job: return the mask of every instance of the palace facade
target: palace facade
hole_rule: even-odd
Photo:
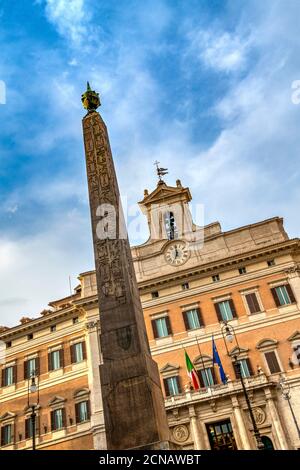
[[[218,221],[202,228],[193,223],[189,206],[191,195],[178,179],[174,188],[161,181],[151,194],[146,190],[140,206],[149,223],[150,237],[146,243],[132,248],[132,252],[152,355],[159,367],[172,440],[184,449],[256,449],[256,443],[240,378],[236,376],[233,361],[237,353],[256,423],[266,448],[285,449],[300,449],[300,378],[300,239],[290,239],[284,229],[282,218],[274,218],[225,232]],[[19,325],[12,328],[1,327],[0,338],[5,344],[5,360],[1,366],[0,410],[1,450],[32,448],[31,404],[35,402],[37,449],[106,449],[99,371],[101,348],[99,341],[99,315],[95,272],[80,273],[79,284],[73,295],[50,303],[49,308],[34,319],[22,318]],[[199,390],[192,389],[185,365],[185,350],[196,368],[201,386]],[[213,363],[212,336],[215,341],[227,378],[227,383],[221,383],[218,367]],[[235,334],[229,343],[224,336],[224,322],[233,327]],[[34,373],[39,392],[29,393]]]

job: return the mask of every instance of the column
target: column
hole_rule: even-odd
[[[280,419],[277,409],[277,408],[274,402],[270,389],[266,389],[265,392],[266,400],[270,415],[270,420],[280,448],[280,450],[288,450],[289,448],[283,428]]]
[[[291,286],[296,299],[297,304],[300,305],[300,265],[295,265],[295,266],[287,270],[289,283]]]
[[[205,445],[203,441],[202,436],[200,432],[197,420],[195,409],[193,405],[189,406],[190,427],[194,443],[194,449],[197,450],[205,449]]]
[[[99,348],[99,320],[97,321],[89,321],[86,325],[88,333],[87,338],[87,349],[88,371],[88,375],[90,394],[91,416],[91,425],[93,433],[94,449],[97,450],[107,450],[106,441],[103,408],[100,379],[99,368],[99,359],[100,355]]]
[[[245,424],[241,408],[240,407],[238,400],[236,396],[232,396],[231,401],[232,399],[232,404],[235,418],[238,429],[241,442],[243,450],[250,450],[252,449],[249,438],[247,430],[245,426]]]

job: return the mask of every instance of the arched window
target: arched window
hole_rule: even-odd
[[[174,215],[174,213],[170,211],[166,212],[165,211],[164,218],[165,227],[167,235],[167,236],[169,240],[173,240],[178,238],[178,232]]]
[[[274,450],[274,447],[271,439],[267,436],[262,436],[261,439],[264,445],[264,450]]]

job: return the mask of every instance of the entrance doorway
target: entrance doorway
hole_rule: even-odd
[[[272,440],[267,436],[262,436],[261,439],[264,445],[264,450],[274,450],[274,446]]]
[[[207,430],[212,451],[213,450],[237,450],[236,442],[234,436],[230,420],[226,420],[206,425]]]

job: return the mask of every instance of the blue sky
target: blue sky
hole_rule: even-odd
[[[22,1],[0,0],[0,79],[6,83],[7,103],[0,106],[0,324],[14,325],[21,316],[36,316],[51,300],[68,295],[69,274],[75,287],[77,274],[93,267],[93,261],[81,125],[83,113],[80,98],[88,79],[101,95],[101,113],[108,127],[122,194],[127,196],[130,205],[142,198],[144,188],[154,189],[156,182],[153,163],[157,158],[170,171],[166,181],[172,185],[178,177],[191,188],[194,201],[205,205],[205,224],[218,219],[226,230],[278,215],[285,217],[285,226],[292,238],[300,234],[299,210],[300,194],[299,182],[300,106],[292,103],[292,83],[300,78],[299,0],[230,0],[134,0],[30,0]],[[133,244],[145,241],[132,235]]]

